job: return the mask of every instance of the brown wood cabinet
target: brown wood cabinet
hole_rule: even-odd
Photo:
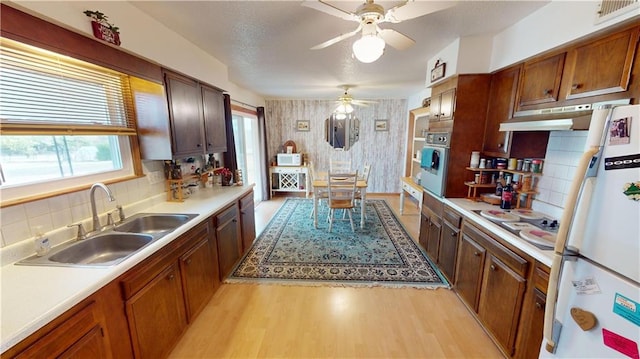
[[[190,250],[180,257],[180,270],[186,306],[187,319],[190,324],[209,301],[217,287],[216,284],[219,286],[218,272],[212,256],[211,242],[208,237],[208,232],[205,232],[205,236],[197,243]]]
[[[442,221],[443,203],[437,198],[426,191],[423,191],[423,198],[421,212],[421,221],[419,238],[419,242],[424,248],[435,265],[438,260],[438,254]]]
[[[512,136],[511,132],[500,132],[499,129],[501,123],[513,117],[515,99],[521,66],[516,66],[498,72],[492,75],[487,111],[483,147],[483,154],[496,157],[508,157],[510,150]]]
[[[169,105],[169,113],[171,128],[171,140],[173,156],[176,157],[219,152],[227,151],[223,94],[218,90],[202,84],[195,80],[169,71],[164,69],[165,83]]]
[[[470,308],[476,311],[479,319],[496,341],[508,355],[513,355],[515,348],[516,338],[526,287],[526,279],[529,262],[504,246],[490,236],[465,220],[462,229],[462,235],[460,245],[455,287],[460,296]]]
[[[187,326],[181,278],[177,262],[171,262],[137,293],[126,301],[126,311],[129,322],[135,358],[163,358],[168,355]],[[139,278],[134,278],[131,280],[145,280],[149,272],[142,271]]]
[[[253,192],[251,192],[246,195],[240,199],[240,216],[242,232],[242,239],[243,247],[242,252],[244,253],[250,248],[254,241],[256,237],[255,224],[255,218]]]
[[[544,319],[544,314],[546,303],[546,296],[548,284],[550,268],[538,262],[536,262],[532,275],[532,280],[534,284],[534,288],[528,291],[522,315],[522,326],[516,349],[515,357],[522,359],[531,359],[538,358],[543,337]]]
[[[430,115],[429,117],[430,121],[441,121],[450,120],[453,118],[455,107],[455,99],[456,89],[452,88],[444,90],[440,89],[437,85],[434,89],[434,93],[432,93],[430,109]]]
[[[438,266],[442,272],[453,285],[455,281],[455,268],[456,264],[458,247],[459,229],[461,222],[461,215],[445,204],[438,254]]]
[[[564,68],[565,52],[552,56],[525,62],[521,72],[517,97],[518,111],[526,109],[526,106],[555,102],[558,100],[563,69]]]
[[[639,37],[640,27],[635,27],[621,32],[615,33],[591,42],[577,46],[569,50],[567,54],[566,70],[563,76],[563,84],[565,96],[567,100],[627,91],[629,85],[631,70]]]
[[[241,230],[239,216],[238,204],[234,203],[223,210],[213,218],[216,225],[216,234],[219,258],[219,272],[221,282],[230,273],[233,267],[241,256],[242,252],[242,245]]]

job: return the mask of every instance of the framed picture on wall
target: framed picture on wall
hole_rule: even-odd
[[[384,119],[378,119],[380,120],[375,120],[375,131],[388,131],[388,120]]]
[[[441,63],[438,59],[434,67],[431,71],[431,82],[433,82],[442,78],[445,76],[445,68],[446,64],[445,63]]]
[[[307,132],[310,131],[310,121],[308,120],[298,120],[296,123],[296,130],[299,131]]]

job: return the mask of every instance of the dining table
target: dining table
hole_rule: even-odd
[[[318,204],[320,197],[321,191],[328,191],[328,187],[327,172],[318,173],[318,177],[313,179],[312,183],[313,189],[313,203],[314,223],[314,227],[318,229]],[[367,182],[364,178],[358,178],[356,184],[356,188],[360,191],[361,195],[360,202],[361,212],[360,227],[364,229],[365,221],[365,205]]]

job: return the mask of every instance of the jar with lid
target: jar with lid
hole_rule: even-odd
[[[525,172],[529,172],[530,170],[532,161],[529,159],[525,159],[522,165],[522,171]]]
[[[531,171],[535,173],[541,173],[542,171],[542,160],[540,159],[534,159],[533,161],[532,159]]]

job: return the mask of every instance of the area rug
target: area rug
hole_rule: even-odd
[[[351,229],[348,221],[334,221],[332,232],[328,233],[327,206],[320,206],[318,228],[314,228],[312,214],[313,201],[309,199],[292,199],[286,200],[243,258],[226,280],[227,283],[248,282],[314,285],[367,286],[414,287],[419,288],[449,287],[447,281],[412,239],[384,200],[377,199],[367,200],[365,228],[359,227],[360,211],[354,213],[355,233]]]

